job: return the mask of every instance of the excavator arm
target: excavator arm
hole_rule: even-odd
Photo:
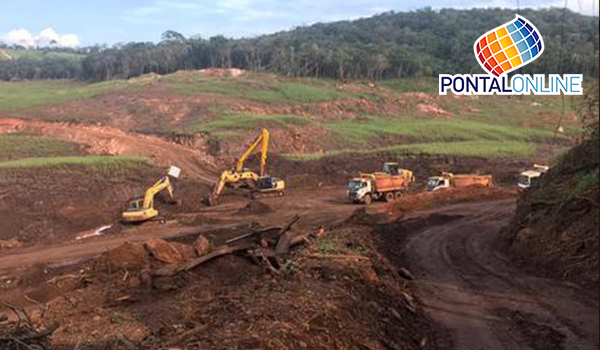
[[[244,164],[252,152],[261,144],[261,153],[260,176],[266,176],[266,163],[268,151],[270,134],[269,134],[268,130],[263,128],[261,133],[252,143],[249,147],[242,155],[239,159],[237,163],[236,172],[243,172]]]
[[[226,184],[229,180],[232,173],[228,171],[224,171],[221,176],[219,181],[213,193],[212,197],[216,200],[221,193]]]
[[[155,195],[161,191],[166,189],[171,199],[173,199],[173,188],[170,181],[169,176],[165,176],[158,181],[152,186],[146,190],[143,199],[135,199],[131,201],[130,208],[122,214],[124,221],[129,222],[141,222],[152,218],[158,215],[158,211],[154,209],[153,202]]]
[[[251,181],[256,182],[258,178],[266,175],[266,163],[268,152],[270,135],[267,129],[263,128],[260,135],[258,135],[240,157],[237,162],[235,170],[227,170],[222,173],[214,190],[211,195],[204,199],[208,205],[214,205],[227,184],[237,184],[246,181]],[[261,155],[260,170],[259,175],[249,170],[244,170],[244,165],[249,157],[260,145],[261,149]]]
[[[152,186],[146,190],[143,205],[143,209],[148,209],[153,207],[153,202],[154,196],[162,190],[167,189],[168,192],[171,199],[173,199],[173,188],[171,184],[168,176],[165,176],[158,181]]]

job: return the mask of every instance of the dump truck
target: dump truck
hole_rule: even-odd
[[[375,200],[384,200],[389,202],[402,196],[403,192],[408,188],[410,184],[414,182],[414,176],[412,171],[399,168],[397,163],[384,163],[383,171],[371,173],[359,173],[359,176],[351,179],[347,185],[347,198],[356,203],[370,204]]]
[[[549,166],[534,164],[533,169],[522,172],[519,176],[518,181],[518,186],[520,190],[525,190],[529,188],[537,182],[541,176],[542,176],[549,170]]]
[[[449,172],[443,172],[442,175],[430,177],[427,183],[427,191],[434,191],[446,188],[453,188],[466,187],[475,185],[487,187],[492,186],[492,175],[470,174],[461,174],[455,175]]]

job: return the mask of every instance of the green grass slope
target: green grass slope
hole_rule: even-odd
[[[426,153],[489,157],[530,157],[540,150],[540,146],[557,142],[566,144],[581,133],[574,106],[578,97],[566,99],[563,132],[555,138],[555,129],[563,107],[559,96],[438,96],[435,91],[437,83],[431,79],[415,79],[389,80],[374,84],[366,82],[341,83],[328,79],[287,78],[265,74],[246,73],[236,77],[196,71],[184,71],[173,74],[91,84],[69,81],[0,82],[0,111],[11,111],[7,116],[19,118],[22,111],[36,110],[27,117],[54,121],[111,122],[121,128],[123,119],[130,120],[136,131],[165,134],[172,133],[191,135],[201,133],[218,140],[225,147],[240,147],[239,142],[264,127],[290,135],[307,134],[305,142],[309,147],[290,148],[290,142],[280,142],[281,150],[289,159],[310,160],[352,152],[367,154],[380,151]],[[89,109],[83,104],[51,114],[45,112],[45,106],[67,105],[73,100],[90,100]],[[108,94],[113,97],[99,100]]]

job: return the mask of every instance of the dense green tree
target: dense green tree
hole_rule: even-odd
[[[473,44],[480,35],[515,18],[514,11],[501,9],[439,10],[424,9],[411,12],[390,12],[363,19],[316,24],[253,38],[231,39],[221,36],[204,39],[200,37],[187,38],[174,31],[165,31],[159,43],[130,43],[109,48],[98,46],[84,49],[87,55],[81,62],[67,62],[58,60],[28,61],[24,60],[0,61],[0,79],[73,78],[92,80],[124,79],[152,72],[165,74],[184,69],[198,69],[210,67],[239,68],[255,71],[269,71],[288,76],[308,76],[347,79],[359,78],[378,79],[418,76],[436,76],[441,73],[483,73],[473,54]],[[520,69],[519,73],[533,74],[562,73],[578,73],[598,77],[599,18],[580,15],[565,9],[554,8],[542,10],[524,9],[519,13],[535,24],[544,39],[545,52],[539,59]]]

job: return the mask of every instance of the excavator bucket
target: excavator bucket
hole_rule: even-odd
[[[215,206],[217,203],[217,197],[213,196],[215,195],[211,193],[204,198],[203,198],[202,202],[207,206]]]

